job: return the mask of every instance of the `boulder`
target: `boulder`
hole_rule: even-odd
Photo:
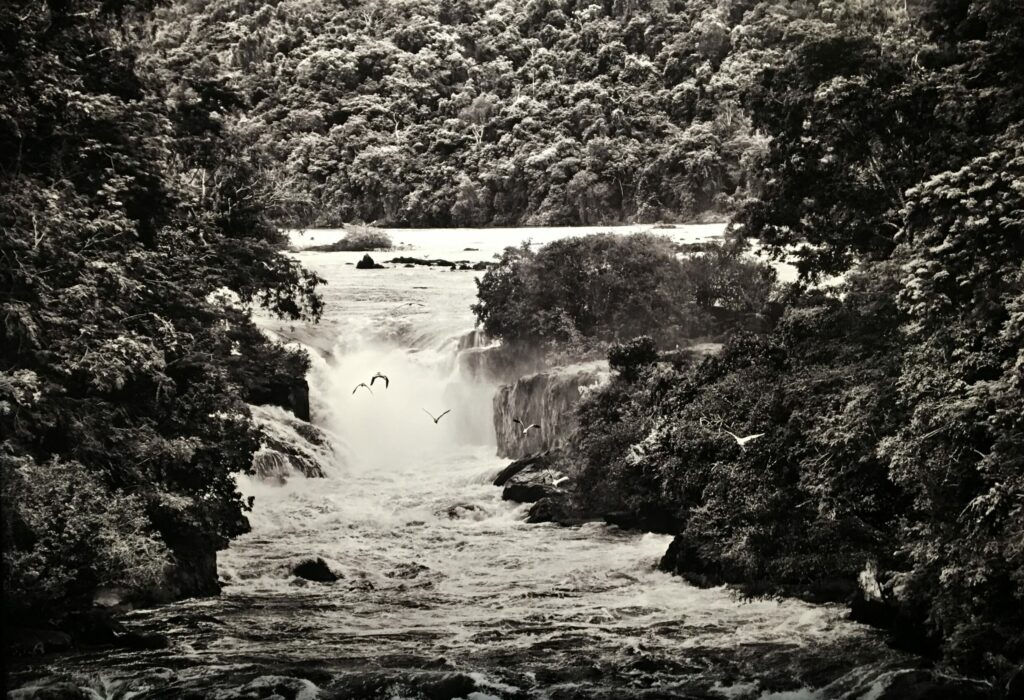
[[[383,265],[376,263],[369,254],[364,254],[361,260],[356,263],[356,269],[386,269]]]
[[[502,495],[503,500],[507,500],[523,503],[533,503],[547,497],[564,497],[566,492],[563,486],[566,481],[565,475],[553,466],[557,459],[557,454],[548,453],[539,456],[520,468],[513,474],[505,479]]]
[[[518,474],[525,469],[530,468],[541,469],[550,467],[557,459],[560,453],[554,451],[550,451],[522,458],[512,462],[507,466],[501,470],[494,480],[493,485],[501,487],[505,485],[510,479]]]
[[[533,524],[550,522],[562,525],[572,525],[582,523],[582,518],[572,509],[567,498],[563,494],[554,496],[545,496],[534,503],[528,510],[526,522]]]
[[[308,580],[325,583],[331,583],[336,582],[339,578],[322,558],[318,557],[314,559],[308,559],[298,564],[292,569],[292,573],[297,577]]]

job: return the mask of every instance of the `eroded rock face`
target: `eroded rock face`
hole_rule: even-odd
[[[551,369],[527,376],[499,388],[493,399],[493,417],[499,456],[516,459],[564,446],[578,425],[575,414],[575,407],[585,389],[605,382],[609,376],[608,364],[602,360]],[[540,426],[523,434],[524,427],[532,424]],[[522,424],[514,422],[518,418]]]

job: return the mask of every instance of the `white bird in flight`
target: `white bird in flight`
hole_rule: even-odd
[[[538,424],[534,423],[527,426],[517,417],[513,417],[512,422],[518,424],[522,429],[521,436],[526,436],[530,430],[535,428],[540,430],[541,426]]]
[[[354,395],[358,390],[360,388],[365,388],[372,394],[372,390],[368,384],[364,383],[359,383],[353,390],[352,394]]]
[[[745,449],[745,445],[749,442],[762,436],[766,433],[761,433],[740,437],[728,430],[721,429],[726,433],[732,437],[742,449]]]
[[[384,376],[381,372],[377,372],[371,379],[370,385],[372,386],[377,379],[383,379],[385,383],[385,389],[389,388],[389,379],[385,374]]]
[[[446,410],[442,413],[436,417],[424,408],[420,410],[423,410],[432,419],[435,425],[438,424],[439,420],[443,417],[450,412],[450,409]]]

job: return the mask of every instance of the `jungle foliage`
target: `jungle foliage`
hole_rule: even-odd
[[[1018,1],[933,2],[901,32],[877,32],[813,21],[793,21],[780,40],[790,49],[782,60],[759,71],[741,95],[754,125],[768,137],[763,190],[737,213],[746,233],[780,256],[796,253],[805,284],[784,294],[786,308],[770,333],[735,333],[720,355],[692,364],[658,361],[638,343],[612,348],[619,377],[583,401],[575,450],[580,499],[599,512],[625,511],[654,520],[678,536],[663,565],[698,582],[735,582],[751,589],[843,598],[870,563],[901,623],[920,625],[922,648],[971,673],[1009,673],[1024,660],[1024,216],[1024,80],[1012,67],[1024,53],[1024,13]],[[809,284],[837,272],[846,275],[838,287]],[[728,433],[764,436],[741,446]]]
[[[101,0],[54,3],[18,0],[0,5],[0,308],[0,463],[2,482],[4,622],[59,621],[90,604],[98,586],[118,586],[158,598],[216,591],[216,570],[191,571],[249,527],[233,473],[248,471],[260,437],[246,407],[254,388],[276,374],[286,381],[303,378],[308,358],[269,342],[252,323],[248,303],[291,318],[319,316],[318,280],[280,252],[281,238],[264,207],[270,188],[212,111],[196,108],[196,100],[232,102],[232,94],[207,83],[165,82],[159,71],[140,64],[132,32],[149,3]]]
[[[665,348],[693,338],[718,335],[726,328],[757,321],[770,311],[776,271],[767,265],[743,256],[735,247],[716,245],[709,250],[680,259],[669,239],[646,233],[626,236],[608,233],[560,239],[534,252],[528,243],[506,249],[493,267],[477,280],[478,302],[472,307],[484,332],[509,344],[586,354],[609,343],[648,334]]]
[[[207,84],[237,87],[244,117],[223,113],[230,126],[280,183],[279,221],[330,227],[357,220],[400,226],[556,225],[721,219],[765,185],[759,166],[768,142],[742,102],[762,67],[786,62],[792,29],[807,21],[884,32],[905,31],[898,21],[904,3],[725,0],[454,0],[213,0],[183,0],[168,7],[152,30],[152,45],[161,63]]]

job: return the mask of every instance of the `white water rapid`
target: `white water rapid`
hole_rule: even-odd
[[[236,698],[405,697],[451,698],[602,697],[800,698],[869,697],[878,673],[911,663],[885,648],[879,633],[844,621],[841,608],[771,600],[744,601],[726,589],[700,590],[655,569],[671,538],[624,532],[599,523],[570,528],[523,523],[525,507],[502,501],[491,479],[508,462],[496,458],[490,404],[495,388],[458,374],[458,339],[473,326],[474,273],[427,267],[356,270],[357,253],[298,253],[300,261],[326,278],[326,317],[316,326],[267,323],[269,329],[310,349],[312,420],[330,439],[328,444],[302,450],[320,464],[324,479],[291,475],[284,484],[239,477],[242,492],[255,497],[251,531],[218,555],[223,594],[129,614],[126,623],[169,636],[172,646],[161,650],[88,652],[41,664],[32,673],[41,678],[65,678],[99,698],[198,697]],[[411,249],[396,254],[478,261],[529,236],[538,243],[568,234],[567,230],[394,232]],[[290,573],[296,562],[320,556],[340,579],[333,583],[311,583]],[[283,441],[303,442],[281,409],[259,409]],[[688,241],[719,233],[720,227],[690,227],[665,232]],[[335,240],[339,231],[296,234],[303,243]],[[378,379],[370,391],[352,389],[379,371],[390,377],[389,389]],[[452,411],[435,424],[424,412]],[[373,255],[386,265],[392,254]]]

